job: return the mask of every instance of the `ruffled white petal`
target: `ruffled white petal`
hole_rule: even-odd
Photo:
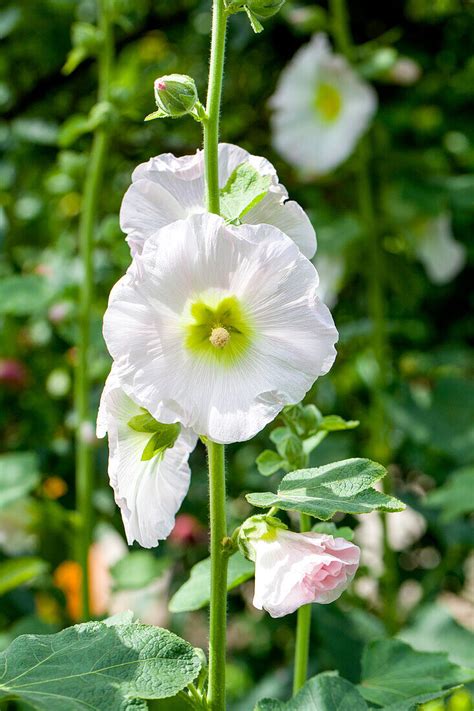
[[[121,228],[125,233],[133,256],[141,253],[145,240],[162,227],[191,215],[205,212],[204,153],[200,150],[194,155],[177,158],[171,154],[164,154],[153,158],[137,167],[132,176],[132,182],[123,199],[120,215]],[[252,155],[238,146],[222,143],[219,147],[219,183],[221,188],[225,186],[233,171],[244,162],[249,162],[262,176],[271,176],[271,188],[266,197],[245,216],[245,222],[253,224],[266,223],[278,227],[292,238],[308,258],[312,257],[316,248],[315,233],[307,216],[297,203],[288,200],[287,190],[278,182],[276,171],[269,161],[262,157]]]
[[[146,548],[153,547],[168,536],[174,525],[174,518],[189,488],[190,476],[188,458],[197,441],[197,435],[183,428],[174,446],[166,450],[162,458],[155,457],[147,461],[141,461],[141,455],[151,435],[147,433],[137,432],[128,426],[129,419],[141,413],[140,408],[122,391],[114,367],[104,387],[98,417],[98,436],[108,433],[109,443],[109,475],[116,501],[120,508],[129,545],[136,541]]]
[[[142,256],[137,257],[128,273],[113,289],[104,321],[104,337],[115,363],[116,373],[125,392],[161,422],[178,421],[217,442],[225,443],[249,439],[271,421],[285,405],[300,401],[317,378],[328,371],[334,361],[337,332],[329,312],[316,296],[318,278],[315,269],[286,234],[268,225],[229,227],[217,216],[202,213],[164,228],[147,239]],[[255,334],[248,349],[239,360],[223,367],[212,359],[200,357],[185,347],[183,319],[190,302],[205,293],[217,294],[220,299],[231,295],[237,298],[251,318]]]
[[[312,175],[322,175],[335,168],[351,154],[358,140],[367,128],[377,108],[377,97],[372,87],[358,77],[344,58],[333,54],[324,35],[317,34],[308,45],[300,49],[282,73],[275,93],[270,102],[274,112],[272,119],[273,142],[278,152],[291,164]],[[340,94],[342,101],[340,113],[333,121],[328,122],[318,115],[315,105],[317,87],[320,82],[334,87]]]

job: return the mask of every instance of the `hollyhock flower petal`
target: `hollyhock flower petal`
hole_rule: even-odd
[[[107,380],[102,394],[97,423],[97,434],[100,438],[107,433],[109,440],[109,476],[116,502],[120,508],[129,546],[136,540],[143,547],[150,548],[158,545],[158,541],[167,538],[174,526],[175,516],[189,488],[190,476],[188,458],[197,441],[196,434],[183,428],[173,447],[166,450],[161,458],[156,456],[146,461],[141,460],[142,453],[150,438],[150,433],[134,431],[128,424],[131,418],[143,413],[141,408],[125,394],[120,386],[114,367]]]
[[[316,379],[330,370],[336,354],[337,331],[329,311],[315,294],[318,283],[317,271],[282,231],[267,225],[230,227],[217,215],[203,214],[193,216],[164,228],[147,239],[142,256],[136,256],[129,271],[114,287],[104,319],[104,337],[115,364],[115,371],[124,391],[160,422],[178,422],[217,442],[225,443],[249,439],[271,421],[286,404],[300,401]]]
[[[448,283],[454,279],[464,266],[466,261],[466,250],[464,245],[455,240],[452,230],[451,215],[447,213],[442,213],[436,217],[423,220],[414,226],[413,231],[416,255],[423,265],[431,281],[438,286]]]
[[[120,216],[121,228],[126,233],[132,256],[142,251],[144,242],[161,227],[188,216],[205,212],[204,154],[200,149],[195,155],[178,158],[171,154],[160,155],[137,167],[132,176],[132,184],[124,196]],[[230,176],[239,165],[247,162],[263,176],[270,176],[271,184],[267,195],[242,218],[244,223],[253,224],[265,223],[276,226],[294,240],[306,257],[311,258],[316,250],[315,232],[306,214],[298,204],[288,200],[288,192],[279,182],[275,169],[265,158],[252,155],[240,147],[225,143],[219,145],[219,182],[221,188],[225,186]]]
[[[310,603],[327,604],[337,599],[351,582],[359,565],[360,549],[355,545],[342,538],[335,538],[329,535],[314,533],[295,533],[278,527],[273,538],[262,538],[253,542],[255,553],[255,591],[253,603],[257,609],[264,609],[274,618],[281,617],[293,612],[301,606]]]
[[[273,140],[276,150],[291,164],[311,175],[321,175],[329,172],[349,157],[360,137],[368,127],[377,107],[377,98],[374,89],[359,77],[343,57],[333,54],[325,34],[316,34],[309,44],[300,49],[282,73],[275,93],[269,102],[274,110],[272,120]]]

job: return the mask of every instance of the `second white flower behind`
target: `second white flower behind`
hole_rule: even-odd
[[[377,97],[374,89],[357,75],[345,58],[332,52],[325,34],[314,35],[310,43],[301,48],[281,74],[277,89],[270,102],[274,112],[272,120],[273,140],[276,149],[290,164],[296,166],[309,175],[322,175],[332,170],[349,157],[360,137],[368,127],[377,107]]]
[[[249,439],[271,421],[285,405],[300,401],[318,377],[328,372],[336,357],[335,345],[338,335],[329,311],[316,295],[318,276],[314,267],[302,254],[294,242],[277,228],[266,225],[229,226],[217,215],[206,214],[196,215],[162,228],[146,240],[142,254],[136,256],[128,272],[114,287],[104,319],[104,337],[115,364],[115,372],[124,391],[159,422],[177,422],[222,444]]]

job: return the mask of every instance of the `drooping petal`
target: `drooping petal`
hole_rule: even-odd
[[[128,543],[132,544],[135,540],[147,548],[153,547],[168,536],[174,525],[174,518],[189,488],[190,476],[188,458],[197,441],[195,434],[183,428],[174,446],[166,450],[161,458],[156,456],[146,462],[141,460],[142,453],[150,438],[150,433],[134,431],[128,424],[131,418],[143,412],[123,391],[113,369],[107,381],[102,395],[98,421],[98,434],[109,433],[109,475],[116,501],[121,510]]]
[[[292,240],[279,230],[268,225],[229,227],[217,216],[202,213],[164,228],[150,237],[129,271],[113,289],[104,319],[104,334],[121,385],[133,400],[162,422],[181,422],[195,431],[223,443],[249,439],[271,421],[286,404],[299,401],[319,376],[327,372],[334,361],[337,332],[329,312],[316,296],[317,273]],[[233,298],[246,315],[248,336],[244,351],[235,358],[217,357],[208,343],[209,352],[195,352],[185,344],[192,322],[190,311],[193,303],[214,303]]]

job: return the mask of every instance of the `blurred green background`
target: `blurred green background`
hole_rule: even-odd
[[[473,302],[474,152],[474,6],[461,0],[407,0],[385,3],[356,0],[349,5],[360,70],[373,81],[381,102],[373,131],[373,170],[381,261],[380,274],[367,269],[367,245],[354,194],[354,158],[325,178],[306,182],[272,150],[268,103],[282,68],[314,32],[328,29],[324,5],[290,2],[256,37],[243,14],[231,18],[222,113],[222,138],[272,160],[289,192],[310,214],[319,238],[317,264],[341,335],[335,368],[307,396],[325,413],[361,420],[357,430],[332,433],[314,454],[314,465],[351,456],[370,456],[389,465],[393,492],[408,504],[408,512],[391,516],[384,539],[381,522],[374,514],[361,521],[345,517],[363,550],[363,564],[351,590],[334,606],[313,606],[312,672],[335,668],[352,681],[358,681],[362,645],[391,631],[421,650],[446,650],[454,662],[473,665],[474,589],[472,510],[474,483],[474,406],[473,357],[468,345],[474,334]],[[95,23],[94,0],[4,0],[0,10],[0,477],[0,648],[22,633],[55,631],[77,620],[79,575],[74,559],[75,524],[73,383],[77,333],[77,291],[81,280],[77,228],[91,136],[87,117],[96,100],[97,79],[94,58],[86,55],[70,75],[62,71],[71,47],[71,28],[77,21]],[[206,0],[115,0],[117,22],[110,130],[112,135],[95,234],[92,377],[96,404],[111,363],[100,332],[109,290],[131,261],[117,218],[133,167],[160,152],[193,153],[201,143],[200,126],[190,119],[142,122],[153,109],[153,79],[176,71],[194,76],[202,99],[206,88],[211,4]],[[98,617],[131,606],[146,620],[170,627],[198,646],[206,646],[207,611],[169,616],[166,600],[186,578],[191,565],[207,555],[207,490],[204,451],[198,448],[192,458],[193,482],[172,538],[153,553],[159,563],[151,574],[147,558],[144,588],[136,591],[108,569],[126,554],[120,518],[107,482],[107,448],[94,442],[96,539],[91,556],[93,608]],[[253,609],[249,582],[230,597],[228,695],[234,711],[247,711],[258,697],[285,694],[290,680],[294,620],[290,617],[275,622]],[[254,465],[258,453],[269,446],[269,428],[255,440],[228,448],[230,514],[237,525],[250,510],[241,493],[268,486]],[[376,411],[371,403],[377,380],[367,296],[375,279],[382,286],[387,340],[383,391]],[[465,264],[455,277],[435,281],[429,263],[447,261],[434,236],[439,231],[464,246]],[[415,60],[420,77],[405,86],[392,70],[400,56]],[[464,690],[445,703],[450,710],[465,711],[472,705]],[[423,238],[431,260],[420,256]],[[432,702],[431,711],[443,708],[443,702]]]

